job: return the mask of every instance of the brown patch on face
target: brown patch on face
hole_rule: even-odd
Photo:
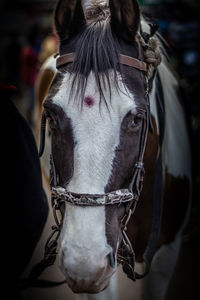
[[[144,187],[146,184],[146,188],[143,191],[133,218],[130,221],[128,228],[128,233],[136,251],[139,252],[136,248],[144,248],[149,236],[149,225],[151,228],[152,209],[153,195],[150,197],[150,188],[154,185],[155,170],[157,155],[159,139],[156,128],[155,120],[153,118],[154,134],[149,133],[147,143],[144,162],[145,164],[145,168],[149,170],[149,173],[145,175]],[[132,178],[133,168],[139,153],[139,140],[140,142],[142,124],[139,124],[133,131],[129,131],[129,124],[133,118],[133,114],[129,113],[124,119],[121,126],[121,134],[120,143],[116,150],[116,155],[113,164],[113,170],[112,175],[106,188],[106,192],[112,191],[121,188],[128,188],[130,182]],[[123,205],[119,207],[111,206],[106,207],[106,234],[109,245],[116,251],[117,243],[119,239],[121,240],[120,222],[125,212],[125,206]],[[146,225],[143,221],[143,217],[146,213]],[[145,199],[148,198],[145,203]],[[143,233],[144,230],[145,236]]]
[[[142,119],[137,126],[132,126],[132,122],[134,125],[134,119],[136,115],[129,112],[125,117],[121,125],[120,134],[120,142],[118,146],[115,151],[115,158],[113,162],[113,167],[112,174],[109,180],[108,184],[105,189],[105,192],[113,191],[123,187],[127,187],[127,182],[132,174],[132,170],[133,166],[136,161],[139,150],[139,142],[141,134],[142,126]]]
[[[113,254],[115,255],[117,250],[119,239],[121,242],[121,228],[120,226],[121,220],[125,213],[125,208],[122,204],[121,206],[115,205],[109,205],[111,206],[107,206],[105,210],[106,218],[106,231],[107,243],[111,246],[113,250]]]
[[[147,142],[144,158],[144,163],[145,173],[143,187],[142,192],[140,197],[134,214],[130,220],[128,227],[127,233],[133,246],[136,256],[137,261],[142,261],[142,256],[146,248],[151,231],[153,211],[154,184],[155,178],[156,169],[157,157],[159,146],[159,136],[157,130],[157,126],[154,117],[152,117],[152,121],[154,132],[152,133],[149,132]]]
[[[44,104],[46,114],[49,119],[49,123],[51,131],[52,139],[52,153],[56,170],[58,177],[58,185],[65,187],[69,181],[72,176],[73,172],[74,162],[74,143],[73,132],[72,128],[71,121],[66,115],[62,108],[55,104],[50,101],[46,101]]]

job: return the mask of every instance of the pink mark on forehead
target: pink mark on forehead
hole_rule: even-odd
[[[93,97],[91,96],[87,96],[86,98],[85,96],[84,102],[86,106],[91,107],[94,105],[95,101]]]

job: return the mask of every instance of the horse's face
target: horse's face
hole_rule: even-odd
[[[69,191],[80,194],[103,194],[123,188],[127,188],[131,179],[134,165],[138,157],[143,120],[146,111],[145,100],[146,83],[143,74],[138,70],[128,67],[123,67],[123,76],[120,72],[105,68],[106,78],[99,74],[99,82],[96,78],[96,69],[90,70],[86,76],[87,80],[83,92],[79,94],[80,80],[75,80],[75,70],[70,66],[60,68],[55,77],[44,105],[46,114],[49,118],[52,137],[52,153],[57,175],[58,185]],[[66,202],[63,211],[63,219],[61,235],[60,260],[60,267],[66,278],[69,285],[74,292],[86,292],[97,293],[104,289],[108,286],[111,275],[115,272],[117,265],[117,250],[121,240],[121,220],[125,213],[125,204],[93,207],[74,206]],[[127,42],[121,41],[120,52],[131,56],[138,55],[137,43],[127,46]],[[103,87],[103,100],[100,87]],[[78,74],[81,78],[86,75]]]

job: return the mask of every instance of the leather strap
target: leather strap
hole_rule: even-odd
[[[125,65],[138,69],[138,70],[146,72],[147,70],[147,64],[144,62],[132,57],[120,54],[120,63],[124,65]],[[65,54],[58,57],[56,61],[56,68],[58,68],[65,64],[70,63],[75,61],[75,53],[67,53],[69,54]]]
[[[143,256],[144,259],[150,267],[151,263],[158,246],[159,239],[162,222],[163,208],[163,177],[162,154],[162,149],[164,137],[165,123],[165,113],[164,98],[161,80],[158,72],[155,81],[156,79],[156,101],[158,113],[159,124],[160,146],[160,151],[157,163],[154,187],[154,196],[153,215],[153,219],[151,232],[147,247]]]
[[[144,62],[132,57],[120,54],[120,63],[124,65],[125,65],[138,69],[138,70],[146,72],[147,70],[147,64]]]
[[[69,54],[65,54],[60,56],[56,59],[56,68],[58,68],[65,64],[70,63],[74,61],[75,61],[75,53],[67,53]]]

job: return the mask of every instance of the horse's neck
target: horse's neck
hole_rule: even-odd
[[[185,213],[188,206],[191,175],[190,148],[183,108],[178,98],[178,81],[164,57],[158,69],[163,90],[163,96],[165,111],[165,120],[164,137],[162,147],[162,163],[164,178],[164,203],[163,224],[167,224],[167,220],[171,217],[169,226],[161,231],[162,242],[170,242],[181,227],[184,221]],[[141,259],[146,247],[151,230],[153,211],[154,186],[155,172],[159,150],[159,132],[158,113],[156,101],[156,84],[154,80],[152,91],[150,95],[151,112],[154,128],[154,133],[149,133],[144,160],[145,172],[144,184],[141,196],[136,210],[129,227],[129,235],[133,237],[133,243],[136,253],[137,259]],[[182,207],[181,212],[179,207]]]

